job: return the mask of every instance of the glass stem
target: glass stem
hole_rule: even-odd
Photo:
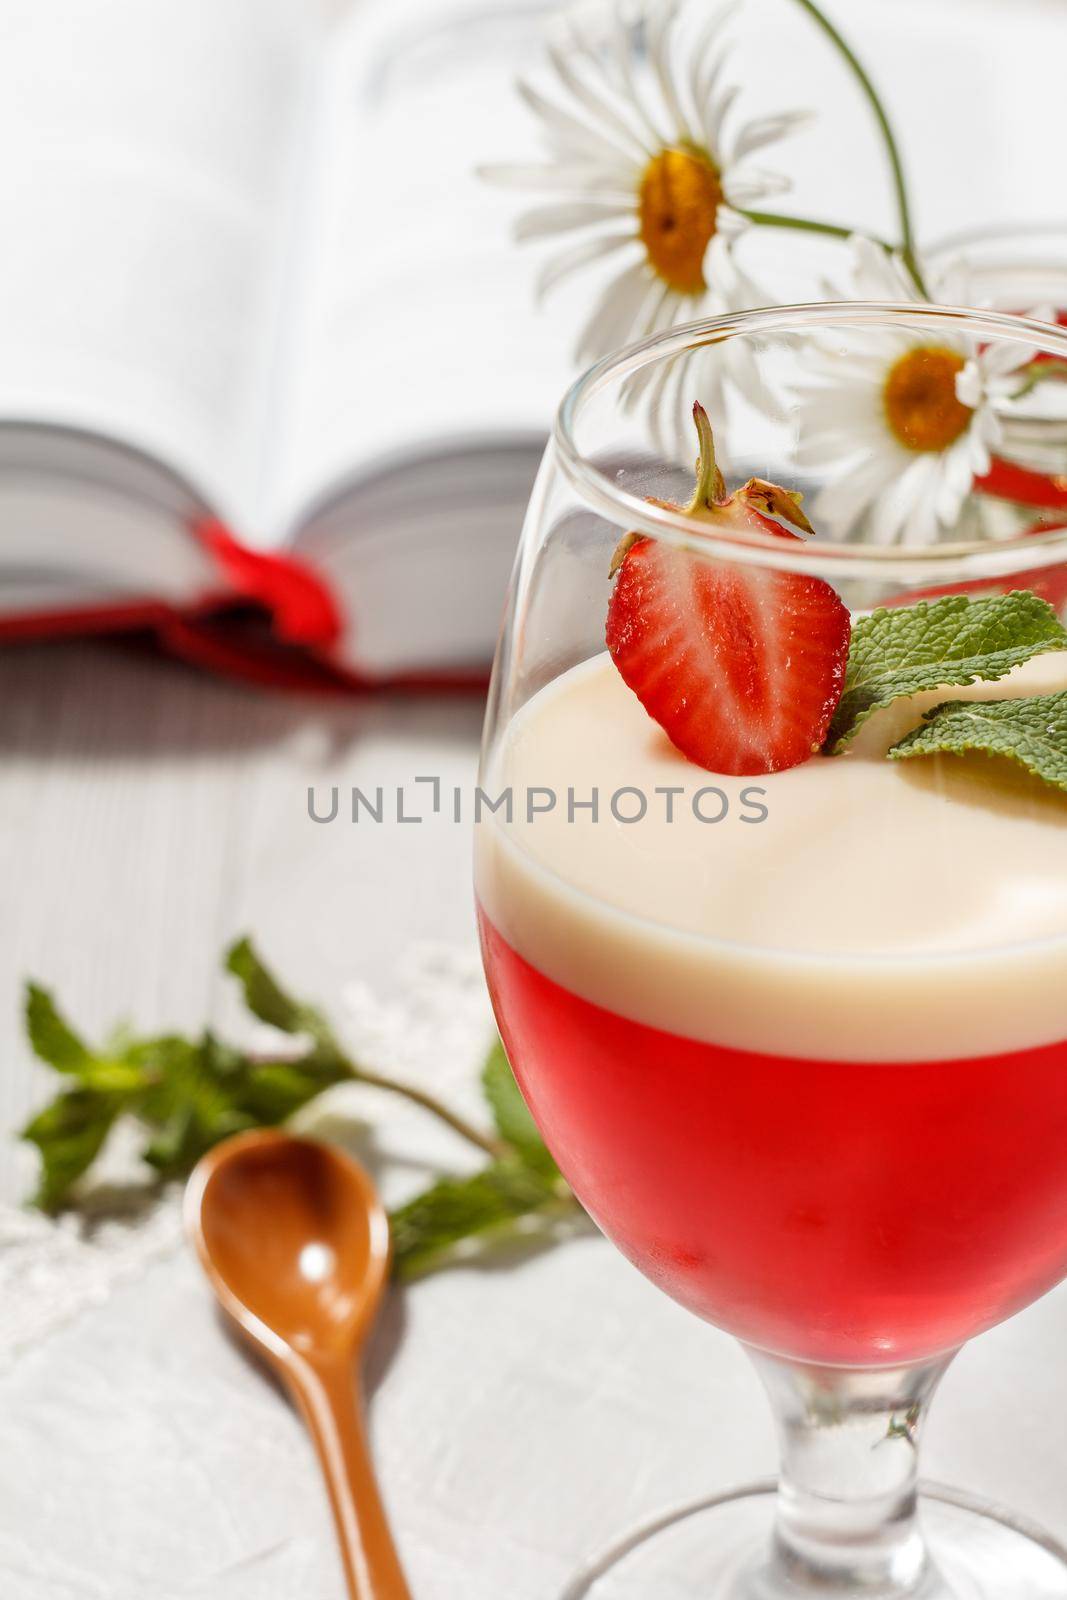
[[[932,1577],[917,1518],[918,1444],[929,1403],[952,1355],[920,1365],[881,1369],[851,1369],[808,1366],[749,1351],[771,1399],[779,1434],[781,1462],[774,1548],[765,1584],[755,1595],[840,1596],[859,1592],[886,1600],[900,1600],[923,1593]]]

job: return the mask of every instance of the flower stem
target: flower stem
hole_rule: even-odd
[[[1045,381],[1067,381],[1067,362],[1061,358],[1051,358],[1033,362],[1026,371],[1019,388],[1014,391],[1010,398],[1017,400],[1027,395]]]
[[[754,225],[803,231],[845,240],[862,230],[818,220],[784,214],[738,208],[741,215]],[[895,248],[887,241],[879,238],[871,238],[873,242],[889,253]]]
[[[882,102],[869,76],[851,48],[830,20],[813,0],[795,0],[823,31],[848,66],[870,106],[883,141],[891,171],[901,236],[901,257],[919,292],[928,298],[928,291],[922,277],[916,255],[914,235],[902,162],[898,146]]]

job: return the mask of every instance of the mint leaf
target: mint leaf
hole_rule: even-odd
[[[202,1155],[220,1140],[244,1129],[281,1123],[325,1089],[349,1075],[333,1058],[327,1058],[314,1051],[295,1061],[262,1061],[230,1047],[208,1031],[196,1042],[175,1035],[142,1042],[131,1051],[152,1084],[135,1105],[138,1117],[154,1132],[143,1158],[166,1178],[186,1176]]]
[[[50,993],[32,981],[25,986],[25,1022],[28,1039],[36,1055],[57,1071],[80,1080],[84,1087],[115,1093],[131,1093],[140,1086],[140,1074],[118,1052],[99,1053],[86,1044],[61,1015]]]
[[[50,993],[31,981],[26,985],[24,1011],[26,1032],[33,1051],[39,1058],[60,1072],[74,1074],[82,1072],[92,1060],[92,1053],[60,1014]]]
[[[313,1052],[297,1061],[252,1061],[248,1063],[241,1087],[240,1103],[243,1110],[259,1124],[272,1126],[285,1121],[322,1092],[337,1083],[352,1080],[352,1073],[334,1057]]]
[[[256,1125],[255,1119],[244,1113],[239,1097],[241,1056],[219,1048],[209,1032],[198,1042],[174,1034],[150,1039],[132,1047],[130,1052],[143,1070],[150,1085],[136,1107],[136,1113],[153,1134],[143,1153],[143,1159],[164,1178],[185,1176],[205,1152],[226,1136]]]
[[[34,1203],[46,1211],[56,1211],[67,1201],[71,1188],[88,1169],[99,1153],[122,1106],[120,1098],[95,1090],[79,1088],[66,1091],[34,1117],[22,1130],[21,1137],[37,1146],[42,1157],[42,1168]]]
[[[1067,790],[1067,690],[1045,696],[991,701],[949,701],[930,710],[921,724],[888,750],[889,758],[898,760],[940,752],[961,754],[973,751],[1010,758],[1034,775],[1061,790]]]
[[[43,991],[34,987],[33,1020],[41,1045],[79,1079],[79,1089],[63,1092],[30,1123],[23,1136],[40,1147],[43,1176],[35,1202],[53,1211],[69,1202],[71,1188],[95,1160],[111,1126],[120,1115],[129,1114],[140,1123],[146,1135],[141,1157],[161,1178],[184,1178],[203,1154],[222,1139],[243,1129],[281,1123],[324,1090],[351,1075],[347,1065],[334,1053],[315,1045],[305,1056],[292,1061],[257,1058],[228,1046],[207,1030],[198,1040],[169,1034],[139,1039],[125,1031],[112,1037],[107,1055],[97,1055],[66,1026],[56,1027],[57,1012]]]
[[[461,1242],[507,1232],[519,1219],[542,1215],[545,1219],[579,1209],[576,1202],[556,1175],[536,1171],[520,1159],[508,1157],[467,1178],[442,1180],[391,1215],[395,1275],[408,1280],[438,1263]]]
[[[34,1203],[53,1212],[66,1203],[71,1189],[96,1159],[117,1117],[135,1103],[146,1082],[139,1064],[117,1053],[101,1054],[89,1047],[63,1017],[50,994],[34,982],[26,986],[25,1021],[27,1036],[37,1056],[65,1076],[77,1079],[77,1087],[64,1090],[26,1125],[20,1136],[38,1147],[43,1165]]]
[[[225,967],[241,982],[246,1006],[256,1017],[281,1031],[292,1034],[306,1033],[325,1036],[327,1031],[321,1014],[314,1008],[296,1001],[286,993],[255,950],[250,939],[246,936],[236,941],[227,952]]]
[[[833,716],[824,749],[836,755],[873,713],[904,696],[948,686],[963,686],[1001,678],[1018,665],[1043,652],[1067,648],[1067,634],[1050,605],[1026,590],[977,599],[958,594],[904,608],[880,609],[854,622],[843,693]]]
[[[501,1041],[497,1039],[486,1059],[482,1072],[483,1091],[492,1112],[496,1129],[502,1139],[516,1150],[526,1164],[543,1172],[554,1174],[559,1172],[543,1141],[518,1087]]]

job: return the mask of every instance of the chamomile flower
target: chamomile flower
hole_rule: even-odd
[[[594,263],[616,263],[616,270],[601,290],[578,340],[577,357],[584,364],[632,340],[693,319],[738,310],[764,298],[731,258],[730,243],[749,225],[743,212],[788,188],[787,181],[763,170],[751,159],[806,119],[807,113],[784,112],[741,123],[733,116],[738,89],[724,83],[726,10],[704,20],[701,8],[683,8],[680,0],[617,0],[598,30],[574,14],[562,20],[547,45],[547,66],[555,85],[547,94],[525,80],[518,89],[541,124],[549,158],[540,163],[482,168],[484,178],[546,197],[520,217],[516,230],[519,240],[567,242],[548,256],[539,275],[541,295]],[[743,339],[722,346],[714,371],[748,357]],[[651,384],[668,385],[668,363]]]
[[[967,335],[902,328],[899,332],[854,332],[846,352],[828,344],[808,357],[804,379],[791,386],[804,416],[800,464],[830,479],[813,500],[810,513],[817,526],[844,538],[862,522],[873,540],[888,544],[905,535],[914,543],[932,543],[955,524],[974,483],[990,470],[992,453],[1003,447],[1003,430],[997,411],[1018,386],[1018,371],[1032,358],[1025,346],[999,343],[983,348]],[[918,290],[896,259],[867,238],[855,237],[853,299],[918,301]],[[962,303],[967,291],[947,271],[930,283],[931,297],[943,303]]]

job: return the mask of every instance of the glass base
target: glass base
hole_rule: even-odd
[[[920,1496],[921,1520],[932,1563],[917,1586],[857,1589],[847,1584],[815,1589],[768,1570],[776,1499],[776,1482],[770,1479],[664,1513],[622,1538],[578,1575],[560,1600],[795,1600],[939,1600],[1067,1600],[1067,1547],[1036,1526],[1000,1507],[938,1485],[923,1484]]]

